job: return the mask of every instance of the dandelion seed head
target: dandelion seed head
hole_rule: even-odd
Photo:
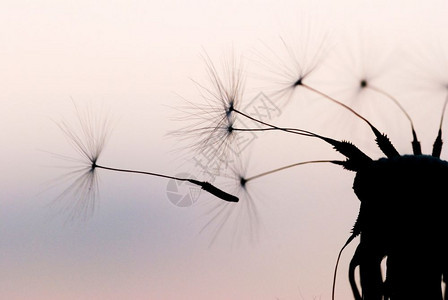
[[[98,204],[97,199],[99,195],[99,182],[97,168],[97,162],[103,151],[110,133],[110,123],[108,118],[96,116],[90,108],[82,112],[75,104],[77,122],[71,123],[64,120],[57,124],[76,153],[78,157],[57,155],[57,157],[68,163],[67,168],[70,170],[58,178],[59,184],[69,184],[56,198],[53,204],[58,207],[59,212],[67,216],[67,220],[71,221],[78,220],[87,220],[92,216]]]

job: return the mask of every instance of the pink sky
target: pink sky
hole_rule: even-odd
[[[441,87],[447,66],[444,50],[447,7],[445,1],[319,1],[229,1],[220,3],[211,1],[6,1],[0,3],[0,97],[2,105],[0,116],[3,173],[0,184],[0,299],[330,299],[334,263],[338,252],[348,236],[356,218],[359,204],[351,189],[354,174],[331,165],[309,165],[261,179],[249,187],[259,212],[259,224],[243,218],[226,226],[212,245],[214,224],[201,231],[210,218],[209,210],[217,200],[202,193],[195,207],[177,208],[167,198],[167,180],[126,174],[101,173],[99,206],[91,220],[66,224],[48,205],[61,189],[49,189],[52,180],[63,172],[51,153],[75,155],[54,122],[63,119],[74,121],[73,99],[82,105],[91,103],[100,112],[109,111],[114,122],[113,133],[100,161],[112,166],[175,174],[181,172],[195,172],[190,151],[172,152],[180,144],[166,133],[183,125],[172,120],[182,97],[200,102],[194,79],[206,84],[205,68],[201,55],[205,50],[219,67],[221,57],[232,49],[243,56],[248,68],[247,95],[252,96],[272,85],[262,85],[272,74],[263,74],[255,63],[264,54],[283,48],[278,35],[290,38],[292,49],[315,51],[320,38],[328,33],[328,61],[312,83],[347,101],[386,131],[402,154],[411,152],[408,122],[386,100],[367,94],[356,97],[355,84],[364,71],[378,76],[378,83],[397,95],[412,115],[426,152],[432,145],[445,92]],[[368,128],[348,114],[315,96],[303,93],[280,109],[282,113],[276,122],[299,126],[341,139],[350,139],[374,158],[380,157]],[[321,141],[271,134],[259,135],[251,147],[248,176],[290,163],[314,159],[340,159],[337,153]],[[337,299],[349,299],[351,295],[347,280],[347,265],[356,245],[350,245],[343,254],[338,274]],[[259,241],[251,242],[251,235],[244,228],[256,224]],[[390,53],[392,61],[383,60]]]

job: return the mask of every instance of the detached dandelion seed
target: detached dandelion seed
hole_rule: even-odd
[[[110,133],[110,121],[106,118],[101,118],[97,117],[89,110],[83,113],[75,106],[77,113],[79,125],[79,132],[73,127],[64,121],[58,125],[80,157],[81,158],[72,158],[59,155],[58,157],[77,164],[72,171],[64,175],[61,179],[65,181],[71,180],[70,185],[57,197],[57,201],[72,196],[74,200],[66,204],[63,210],[68,212],[70,220],[82,218],[87,219],[94,213],[99,192],[98,187],[98,169],[122,173],[130,173],[183,181],[187,181],[202,188],[209,193],[227,202],[238,202],[239,199],[235,196],[227,193],[208,182],[188,178],[184,178],[157,173],[137,170],[133,170],[100,165],[98,161],[101,154],[105,146]]]
[[[290,43],[291,38],[279,37],[280,43],[280,49],[277,50],[264,42],[264,46],[268,51],[267,55],[257,51],[256,54],[259,58],[259,63],[270,75],[269,82],[274,84],[269,92],[269,96],[287,104],[291,99],[295,90],[303,85],[308,78],[318,70],[327,53],[327,36],[316,35],[312,34],[309,28],[300,34],[303,40],[297,41]],[[310,43],[311,38],[318,42]],[[296,47],[291,47],[290,44],[296,45]]]

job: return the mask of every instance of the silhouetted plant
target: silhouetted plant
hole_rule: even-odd
[[[359,80],[359,90],[368,89],[382,96],[399,108],[410,123],[412,138],[412,154],[404,155],[400,154],[386,134],[380,132],[372,122],[348,105],[304,80],[318,66],[313,64],[305,70],[300,62],[289,65],[282,62],[276,73],[285,77],[275,95],[290,99],[293,91],[301,88],[350,113],[369,127],[384,158],[373,159],[349,141],[335,139],[305,129],[264,120],[245,112],[241,105],[244,100],[244,75],[240,63],[235,60],[227,61],[221,74],[207,55],[205,59],[210,86],[197,83],[204,103],[190,102],[191,110],[187,117],[191,124],[177,132],[178,136],[194,140],[189,146],[199,152],[211,146],[222,163],[229,159],[229,152],[234,157],[240,156],[238,147],[233,144],[235,135],[259,132],[276,132],[321,140],[343,156],[343,160],[317,160],[294,163],[250,176],[231,166],[226,166],[236,184],[246,195],[240,203],[220,203],[210,210],[210,221],[218,224],[213,237],[218,235],[234,211],[232,206],[239,205],[246,206],[248,213],[240,218],[258,219],[254,200],[247,192],[248,184],[260,178],[297,166],[313,163],[329,163],[341,166],[347,170],[356,172],[353,188],[355,193],[361,202],[359,214],[351,234],[338,255],[334,276],[332,296],[334,300],[337,267],[342,251],[359,235],[361,240],[349,265],[349,280],[355,300],[408,299],[442,300],[447,294],[446,287],[448,272],[448,249],[444,240],[448,227],[445,216],[448,206],[443,197],[445,184],[448,180],[448,162],[441,160],[443,117],[447,101],[443,107],[437,136],[430,156],[423,154],[412,119],[398,100],[384,89],[371,83],[366,77]],[[150,172],[110,167],[97,163],[109,133],[106,121],[99,121],[89,116],[80,120],[81,130],[79,134],[63,121],[60,127],[84,161],[85,167],[70,174],[78,176],[62,196],[75,192],[75,201],[71,205],[76,213],[71,216],[93,210],[97,189],[96,175],[99,169],[111,171],[135,173],[191,182],[227,202],[238,202],[239,198],[223,191],[208,182]],[[381,262],[387,257],[386,278],[383,282],[381,271]],[[297,58],[289,47],[281,40],[290,57],[296,62]],[[355,278],[355,271],[359,267],[361,293]],[[445,293],[440,287],[445,282]],[[219,175],[229,177],[228,172]]]
[[[227,106],[226,113],[230,112],[247,121],[243,127],[231,126],[232,131],[247,132],[274,131],[314,138],[324,141],[344,156],[346,160],[321,160],[297,163],[247,177],[240,177],[240,184],[243,186],[252,180],[302,164],[323,162],[337,164],[348,170],[356,172],[353,189],[361,202],[359,215],[351,234],[338,256],[338,262],[343,249],[359,235],[360,242],[351,261],[349,271],[349,279],[355,300],[386,299],[398,300],[405,299],[423,299],[438,300],[443,299],[441,284],[447,281],[448,264],[447,249],[443,240],[448,228],[444,216],[448,206],[442,199],[444,192],[444,184],[448,179],[448,163],[440,159],[442,144],[442,129],[444,106],[436,140],[431,155],[423,155],[411,117],[397,99],[383,89],[370,83],[367,79],[360,79],[359,89],[368,89],[383,96],[397,106],[408,120],[411,128],[413,155],[403,155],[398,152],[386,134],[382,133],[365,117],[347,105],[328,94],[303,81],[305,75],[298,71],[298,78],[291,78],[289,86],[279,90],[278,94],[290,98],[291,94],[286,92],[286,88],[293,89],[300,87],[311,92],[351,113],[366,124],[374,134],[377,145],[385,157],[375,160],[371,158],[350,142],[336,140],[305,129],[279,125],[261,120],[233,106]],[[362,293],[360,293],[355,280],[355,270],[359,266]],[[381,271],[381,262],[387,256],[386,278],[383,282]],[[294,72],[287,71],[285,76],[295,76]],[[333,297],[336,280],[336,268],[332,297]],[[286,67],[281,65],[279,73]]]

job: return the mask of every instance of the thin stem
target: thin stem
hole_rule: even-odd
[[[442,113],[440,121],[439,130],[441,130],[443,123],[445,113],[448,101],[448,93],[447,95],[443,106]]]
[[[438,134],[434,143],[433,146],[432,156],[436,157],[440,157],[440,156],[442,149],[443,144],[442,135],[442,128],[444,116],[446,108],[448,101],[448,96],[447,94],[446,98],[442,111],[442,113],[439,127]]]
[[[362,120],[367,123],[375,135],[376,137],[377,144],[384,154],[389,158],[398,156],[400,155],[393,145],[390,141],[385,134],[381,134],[376,127],[365,118],[350,107],[345,104],[318,90],[301,82],[300,85],[309,90],[317,94],[322,96],[328,100],[346,109]]]
[[[251,116],[234,108],[231,110],[253,121],[269,127],[273,129],[301,135],[303,135],[315,137],[320,137],[320,136],[312,132],[300,129],[290,128],[284,128],[262,121]]]
[[[300,129],[288,128],[283,128],[264,122],[235,109],[232,110],[236,113],[238,113],[247,118],[254,121],[272,128],[272,130],[279,130],[291,133],[317,138],[324,141],[329,144],[333,146],[335,150],[341,153],[348,158],[352,159],[358,163],[369,161],[372,160],[367,156],[355,146],[349,142],[343,141],[339,141],[323,136],[316,134],[312,132]],[[377,137],[378,144],[383,151],[389,157],[396,155],[396,151],[385,136],[382,136],[379,132],[375,127],[371,126],[371,128]],[[338,163],[345,166],[346,164],[342,162]]]
[[[373,86],[369,84],[370,85],[366,85],[366,88],[368,88],[388,98],[396,104],[400,110],[404,113],[406,117],[409,121],[412,129],[414,132],[414,127],[413,122],[410,116],[406,111],[402,105],[401,105],[397,99],[390,94],[383,90],[375,86]]]
[[[351,242],[357,235],[356,233],[352,233],[352,234],[340,250],[338,254],[335,267],[333,276],[332,293],[332,298],[330,299],[334,300],[335,298],[335,292],[337,275],[337,271],[340,259],[343,251]]]
[[[94,165],[93,163],[92,168],[98,168],[112,171],[128,173],[140,174],[153,176],[182,181],[188,181],[191,179],[186,178],[182,178],[166,175],[157,173],[141,171],[135,170],[123,169],[108,167],[95,164]]]
[[[221,199],[228,202],[237,202],[240,200],[235,196],[221,190],[208,182],[200,181],[192,179],[178,177],[167,175],[152,172],[140,171],[136,170],[122,169],[97,165],[95,161],[92,164],[92,169],[98,168],[112,171],[130,173],[147,175],[177,180],[182,181],[187,181],[193,184],[200,186],[204,190]]]
[[[268,175],[284,170],[290,168],[301,165],[309,164],[314,163],[334,163],[337,161],[331,160],[315,160],[311,161],[308,161],[296,163],[285,166],[279,168],[264,172],[259,174],[245,179],[246,182],[251,180],[255,179]]]
[[[313,137],[317,137],[317,135],[307,131],[299,129],[293,128],[282,128],[278,127],[260,128],[236,128],[232,127],[232,130],[235,131],[249,132],[266,131],[270,131],[277,130],[284,131],[290,133],[296,134]]]
[[[322,96],[328,100],[348,110],[356,116],[364,121],[371,127],[373,127],[373,125],[364,117],[347,105],[324,93],[312,87],[301,82],[301,84],[300,85],[309,90],[313,92]]]
[[[369,88],[374,91],[386,97],[395,103],[398,107],[404,114],[406,116],[410,123],[413,137],[412,145],[414,154],[417,155],[421,155],[422,153],[420,142],[418,140],[417,136],[412,119],[411,118],[404,108],[395,97],[383,90],[375,86],[369,85],[367,84],[363,87]],[[443,112],[442,114],[442,118],[441,122],[443,119]],[[445,109],[445,105],[443,110],[444,111]]]

